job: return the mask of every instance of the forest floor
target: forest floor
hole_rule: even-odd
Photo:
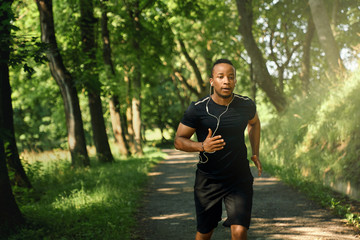
[[[248,239],[252,240],[283,239],[316,240],[314,239],[331,240],[360,239],[360,235],[354,228],[347,226],[345,221],[335,216],[332,212],[321,207],[296,190],[284,184],[278,179],[269,175],[265,172],[262,177],[256,177],[254,183],[254,196],[251,226],[248,232]],[[168,149],[164,150],[168,155],[167,159],[159,163],[149,175],[150,180],[146,189],[142,205],[138,212],[138,222],[137,227],[134,231],[132,240],[193,240],[196,231],[195,212],[193,197],[193,186],[197,160],[197,154],[177,151]],[[230,230],[219,223],[213,234],[212,240],[223,240],[230,239]],[[252,168],[253,175],[257,176],[257,170]],[[222,218],[226,218],[225,210]]]

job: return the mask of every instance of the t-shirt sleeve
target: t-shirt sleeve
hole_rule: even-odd
[[[196,109],[195,104],[193,101],[185,112],[181,121],[181,123],[189,127],[197,129],[196,128],[198,127],[199,123],[199,122]]]
[[[254,118],[257,110],[256,109],[256,105],[253,100],[249,99],[250,103],[249,104],[250,106],[249,119],[250,120]]]

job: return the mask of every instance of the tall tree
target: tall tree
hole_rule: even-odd
[[[36,0],[37,5],[40,13],[40,18],[42,37],[42,41],[48,45],[47,58],[48,56],[49,62],[50,70],[60,89],[64,104],[68,136],[68,143],[71,154],[72,162],[72,166],[88,166],[90,163],[87,152],[82,119],[76,87],[71,75],[65,67],[56,40],[53,16],[52,4],[52,0]]]
[[[109,101],[109,106],[110,112],[113,131],[115,138],[119,148],[120,153],[128,157],[129,153],[128,148],[123,131],[122,123],[125,119],[122,119],[120,109],[120,104],[118,95],[113,93]],[[103,57],[105,65],[108,67],[111,77],[115,78],[116,74],[113,63],[111,55],[112,51],[110,41],[110,35],[108,27],[107,5],[106,4],[107,0],[103,0],[101,3],[101,25],[103,45]]]
[[[301,68],[300,76],[302,84],[302,89],[305,96],[307,94],[309,90],[309,86],[311,70],[310,60],[311,56],[311,43],[314,35],[315,29],[314,23],[313,22],[311,16],[309,16],[307,26],[306,34],[305,39],[302,46],[303,54]]]
[[[4,109],[5,104],[3,103],[4,99],[9,97],[9,93],[4,94],[4,90],[11,90],[7,87],[9,84],[9,60],[11,37],[10,38],[11,26],[10,22],[13,18],[11,8],[12,0],[4,0],[0,9],[0,20],[2,24],[0,27],[0,95],[0,210],[1,214],[0,221],[0,235],[5,236],[17,226],[24,223],[24,219],[17,205],[11,189],[9,177],[6,162],[4,143],[4,135],[6,128],[4,118],[9,117],[8,112],[6,112],[6,117],[4,112],[10,110],[5,107]]]
[[[16,185],[21,187],[32,188],[32,186],[25,172],[20,159],[17,145],[15,137],[14,120],[13,111],[12,100],[11,96],[12,92],[11,86],[9,80],[9,76],[8,69],[6,69],[5,64],[8,64],[9,60],[8,54],[10,51],[10,24],[8,21],[0,30],[4,31],[1,38],[0,48],[3,50],[1,60],[3,61],[4,75],[0,74],[4,77],[2,80],[2,85],[0,90],[1,98],[1,107],[6,114],[3,118],[3,140],[9,171],[14,173],[14,177],[12,180],[11,184]],[[12,13],[10,8],[11,2],[9,1],[10,5],[5,4],[2,9],[2,10],[6,9],[8,11],[3,17],[5,22],[12,18]]]
[[[15,133],[13,119],[13,111],[11,95],[12,90],[10,84],[9,79],[4,77],[1,89],[2,106],[3,112],[6,113],[6,118],[4,115],[3,122],[3,141],[5,145],[5,149],[6,157],[8,165],[10,171],[14,173],[14,178],[12,184],[16,185],[21,187],[32,188],[32,186],[25,172],[20,159],[15,137]]]
[[[127,12],[129,16],[133,26],[133,31],[131,39],[132,46],[134,50],[135,54],[134,63],[134,69],[133,73],[131,77],[129,93],[130,93],[131,99],[132,124],[134,135],[135,150],[137,155],[143,155],[142,143],[141,130],[142,123],[141,118],[141,58],[142,52],[140,44],[141,38],[141,31],[142,27],[140,21],[141,13],[143,9],[147,7],[147,3],[140,8],[140,0],[123,0]],[[150,0],[146,2],[149,4],[153,1]]]
[[[82,50],[85,56],[84,69],[84,73],[86,76],[85,86],[87,91],[91,118],[91,122],[93,133],[94,145],[95,143],[97,158],[102,162],[110,162],[114,161],[110,148],[107,136],[100,95],[101,91],[101,84],[98,78],[96,58],[95,29],[96,20],[94,14],[93,0],[80,0],[80,11],[81,15],[80,20],[80,27],[82,42]]]
[[[323,0],[309,0],[310,10],[311,8],[311,13],[319,40],[320,43],[325,53],[327,62],[328,62],[330,72],[334,72],[336,74],[341,74],[343,70],[343,65],[342,61],[340,57],[340,52],[331,29],[330,21],[327,13],[326,6]]]
[[[241,33],[245,47],[253,65],[254,73],[256,76],[257,83],[260,88],[265,92],[267,96],[278,111],[280,112],[284,110],[287,104],[286,98],[283,93],[277,88],[275,83],[268,71],[265,61],[261,52],[255,41],[252,31],[253,17],[252,0],[236,0],[237,6],[238,11],[240,19],[239,32]]]

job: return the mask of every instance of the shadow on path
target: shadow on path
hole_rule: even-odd
[[[193,186],[197,160],[197,153],[187,153],[169,149],[163,151],[168,154],[167,159],[158,164],[149,175],[150,181],[144,197],[143,204],[138,216],[139,220],[138,227],[132,240],[193,240],[196,232],[195,209],[193,199]],[[283,184],[277,179],[264,174],[262,178],[255,178],[254,187],[254,199],[252,221],[247,239],[312,239],[332,240],[341,239],[357,239],[353,230],[345,225],[345,222],[335,217],[296,191]],[[223,240],[230,239],[230,230],[219,224],[214,233],[212,240]],[[257,176],[256,169],[251,169],[255,171],[253,175]],[[225,211],[222,216],[226,218]]]

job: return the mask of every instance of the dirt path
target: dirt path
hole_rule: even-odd
[[[345,226],[344,221],[340,220],[305,197],[282,183],[277,179],[264,174],[262,178],[256,178],[254,184],[254,197],[252,221],[248,236],[250,240],[275,239],[312,239],[330,240],[360,239],[350,227]],[[169,155],[167,159],[159,164],[150,174],[150,183],[144,198],[144,205],[139,214],[139,228],[133,239],[140,240],[192,240],[196,231],[193,196],[193,187],[195,167],[197,160],[197,154],[186,153],[173,150],[164,150]],[[230,239],[230,230],[219,224],[213,235],[213,240],[225,240]],[[227,216],[224,211],[223,217]]]

